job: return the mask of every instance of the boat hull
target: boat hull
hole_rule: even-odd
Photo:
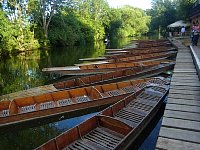
[[[14,126],[19,124],[26,123],[30,122],[34,120],[36,121],[37,120],[51,117],[55,117],[63,114],[67,114],[69,117],[72,116],[80,116],[77,114],[82,114],[82,112],[89,110],[94,110],[94,109],[98,110],[98,107],[105,107],[110,105],[124,98],[131,94],[126,93],[128,94],[121,95],[114,97],[110,97],[97,100],[91,101],[84,103],[77,104],[66,106],[61,107],[57,107],[50,109],[43,110],[32,112],[21,114],[10,116],[4,118],[0,118],[0,128],[2,131],[2,128],[7,128],[10,126]]]
[[[99,75],[95,75],[100,79],[96,80],[93,80],[91,79],[93,76],[79,78],[75,80],[71,80],[55,83],[54,86],[57,89],[67,89],[83,87],[93,85],[100,84],[106,84],[116,82],[120,82],[126,80],[144,78],[150,77],[156,75],[157,75],[164,72],[164,71],[171,70],[174,68],[175,63],[173,61],[172,63],[159,65],[140,71],[136,71],[129,69],[127,69],[123,71],[118,71],[106,74]],[[76,81],[78,80],[82,81],[80,82]],[[120,76],[118,75],[116,74],[120,74]]]

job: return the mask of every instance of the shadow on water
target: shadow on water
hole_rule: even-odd
[[[20,130],[10,131],[5,134],[1,134],[0,137],[0,145],[1,145],[0,149],[5,150],[17,150],[15,149],[24,150],[30,150],[35,148],[54,137],[73,127],[89,118],[93,116],[98,113],[93,113],[91,114],[83,115],[83,116],[67,119],[61,118],[65,120],[63,120],[50,123],[44,125],[31,128],[30,127],[26,129],[22,130]]]
[[[49,75],[41,72],[42,68],[47,67],[72,65],[76,63],[80,63],[79,59],[89,57],[97,57],[102,56],[105,52],[105,48],[121,48],[130,43],[132,39],[119,39],[115,41],[110,41],[107,46],[102,42],[82,47],[60,48],[53,49],[49,50],[37,50],[33,51],[28,54],[17,56],[0,63],[0,95],[15,92],[49,83],[49,81],[54,79],[55,77]],[[9,128],[3,131],[0,131],[0,149],[6,150],[19,149],[23,149],[27,150],[32,149],[74,126],[92,116],[97,113],[88,114],[84,113],[82,114],[77,114],[72,117],[77,116],[83,115],[84,116],[72,118],[59,116],[59,117],[48,119],[41,120],[43,121],[23,125],[13,129]],[[140,137],[136,145],[136,150],[141,145],[142,137]],[[142,138],[145,139],[149,132],[145,131],[142,135],[146,135]],[[150,127],[154,128],[153,123],[156,122],[152,122]],[[152,141],[151,137],[148,141]],[[140,149],[142,150],[143,145]],[[146,37],[142,39],[147,39]]]
[[[155,150],[155,146],[156,146],[157,139],[160,129],[162,121],[162,116],[163,116],[166,103],[164,101],[163,103],[159,110],[153,119],[149,124],[144,130],[141,134],[136,140],[133,144],[131,148],[131,149],[146,150]]]

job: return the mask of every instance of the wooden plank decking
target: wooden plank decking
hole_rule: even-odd
[[[176,60],[176,63],[173,76],[172,75],[171,85],[169,93],[168,100],[165,110],[163,118],[162,124],[157,142],[156,149],[183,150],[200,150],[200,83],[199,78],[197,73],[198,71],[198,66],[195,67],[198,63],[193,62],[194,57],[189,48],[182,45],[183,44],[179,41],[174,40],[173,42],[178,48],[178,52]],[[196,46],[194,50],[200,50]],[[200,55],[195,55],[199,57]]]

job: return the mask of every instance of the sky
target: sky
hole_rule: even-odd
[[[152,8],[151,7],[151,0],[107,0],[108,4],[109,2],[110,7],[114,7],[114,8],[123,6],[124,5],[129,5],[131,6],[140,8],[144,10]]]

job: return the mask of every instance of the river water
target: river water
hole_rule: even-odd
[[[41,71],[43,67],[63,66],[67,66],[79,63],[81,63],[80,58],[97,57],[104,55],[105,51],[105,48],[122,48],[130,44],[133,39],[125,38],[121,39],[111,40],[107,45],[102,42],[95,43],[95,44],[76,47],[58,48],[60,47],[43,50],[36,50],[23,54],[23,53],[19,55],[6,60],[0,61],[0,95],[6,94],[35,87],[42,85],[48,84],[54,82],[56,77],[51,75],[46,74]],[[5,150],[19,149],[20,150],[28,150],[33,149],[52,138],[72,127],[92,116],[99,112],[93,112],[95,113],[83,115],[81,113],[79,117],[72,118],[66,119],[62,118],[54,118],[54,120],[44,120],[41,122],[37,122],[19,127],[5,130],[4,131],[0,130],[0,149]],[[146,143],[155,143],[155,139],[158,133],[156,132],[159,128],[159,123],[150,135],[150,139],[147,138],[145,143],[142,145],[140,149],[146,149]],[[138,39],[148,39],[148,37],[142,37]],[[154,147],[153,145],[152,147],[148,147],[148,149],[153,149]],[[152,141],[152,136],[155,138]]]

